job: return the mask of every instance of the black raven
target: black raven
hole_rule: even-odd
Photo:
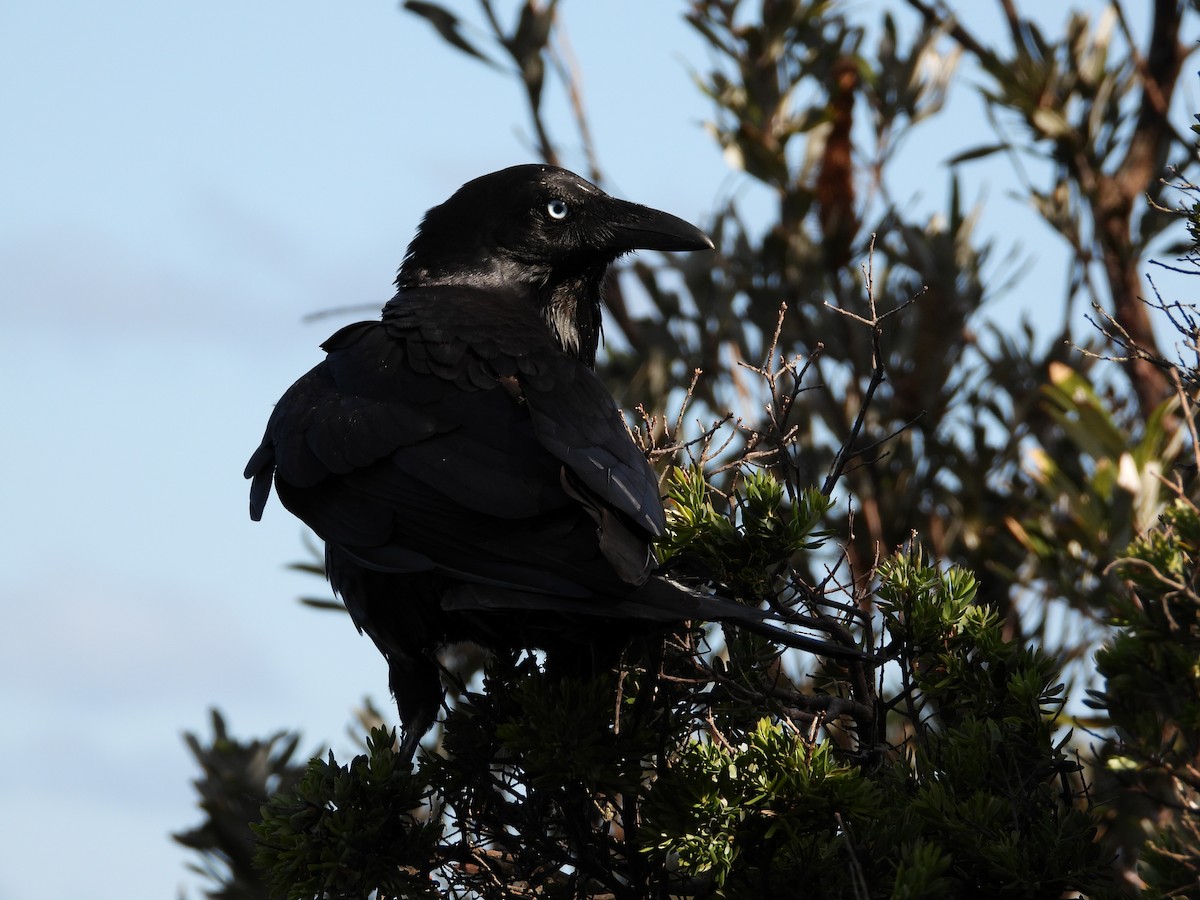
[[[672,251],[712,249],[711,240],[695,226],[666,213],[613,198],[572,172],[546,165],[522,165],[477,178],[426,214],[399,270],[396,295],[383,309],[382,320],[347,325],[322,345],[328,357],[286,391],[270,418],[263,441],[246,466],[252,519],[260,519],[273,480],[281,502],[325,540],[328,576],[356,623],[386,656],[409,755],[433,722],[443,696],[435,653],[446,644],[468,640],[499,650],[594,640],[598,631],[702,619],[735,621],[803,647],[819,643],[771,628],[765,613],[678,587],[654,573],[651,542],[665,527],[657,477],[630,437],[612,397],[593,371],[600,332],[602,282],[609,264],[635,248]]]

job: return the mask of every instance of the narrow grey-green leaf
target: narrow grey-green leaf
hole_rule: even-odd
[[[496,63],[480,51],[460,33],[460,20],[453,13],[438,5],[420,0],[405,0],[403,8],[427,20],[445,41],[461,51],[493,67],[498,67]]]

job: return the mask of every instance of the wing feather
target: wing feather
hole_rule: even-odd
[[[393,572],[437,571],[469,582],[568,597],[615,594],[644,581],[652,567],[648,539],[662,529],[662,509],[655,475],[629,436],[611,396],[588,367],[562,352],[524,298],[441,288],[415,291],[389,306],[382,321],[348,325],[323,344],[328,357],[294,385],[276,406],[262,443],[248,465],[254,511],[265,505],[272,471],[282,503],[322,536],[364,567]]]

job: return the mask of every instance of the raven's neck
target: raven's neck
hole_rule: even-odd
[[[474,261],[469,265],[438,267],[424,265],[410,253],[396,279],[398,301],[405,291],[428,287],[466,287],[476,290],[516,293],[526,296],[544,321],[562,350],[594,369],[601,332],[602,289],[608,263],[586,267],[569,275],[525,266],[515,268],[511,262],[494,258]]]
[[[601,315],[602,289],[606,266],[586,271],[574,277],[547,284],[539,292],[538,303],[542,316],[556,339],[565,352],[579,359],[590,368],[594,368],[601,334]]]

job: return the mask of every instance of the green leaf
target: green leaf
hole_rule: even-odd
[[[955,166],[965,162],[985,158],[999,152],[1011,150],[1013,146],[1008,142],[983,145],[955,154],[946,161],[946,165]]]

